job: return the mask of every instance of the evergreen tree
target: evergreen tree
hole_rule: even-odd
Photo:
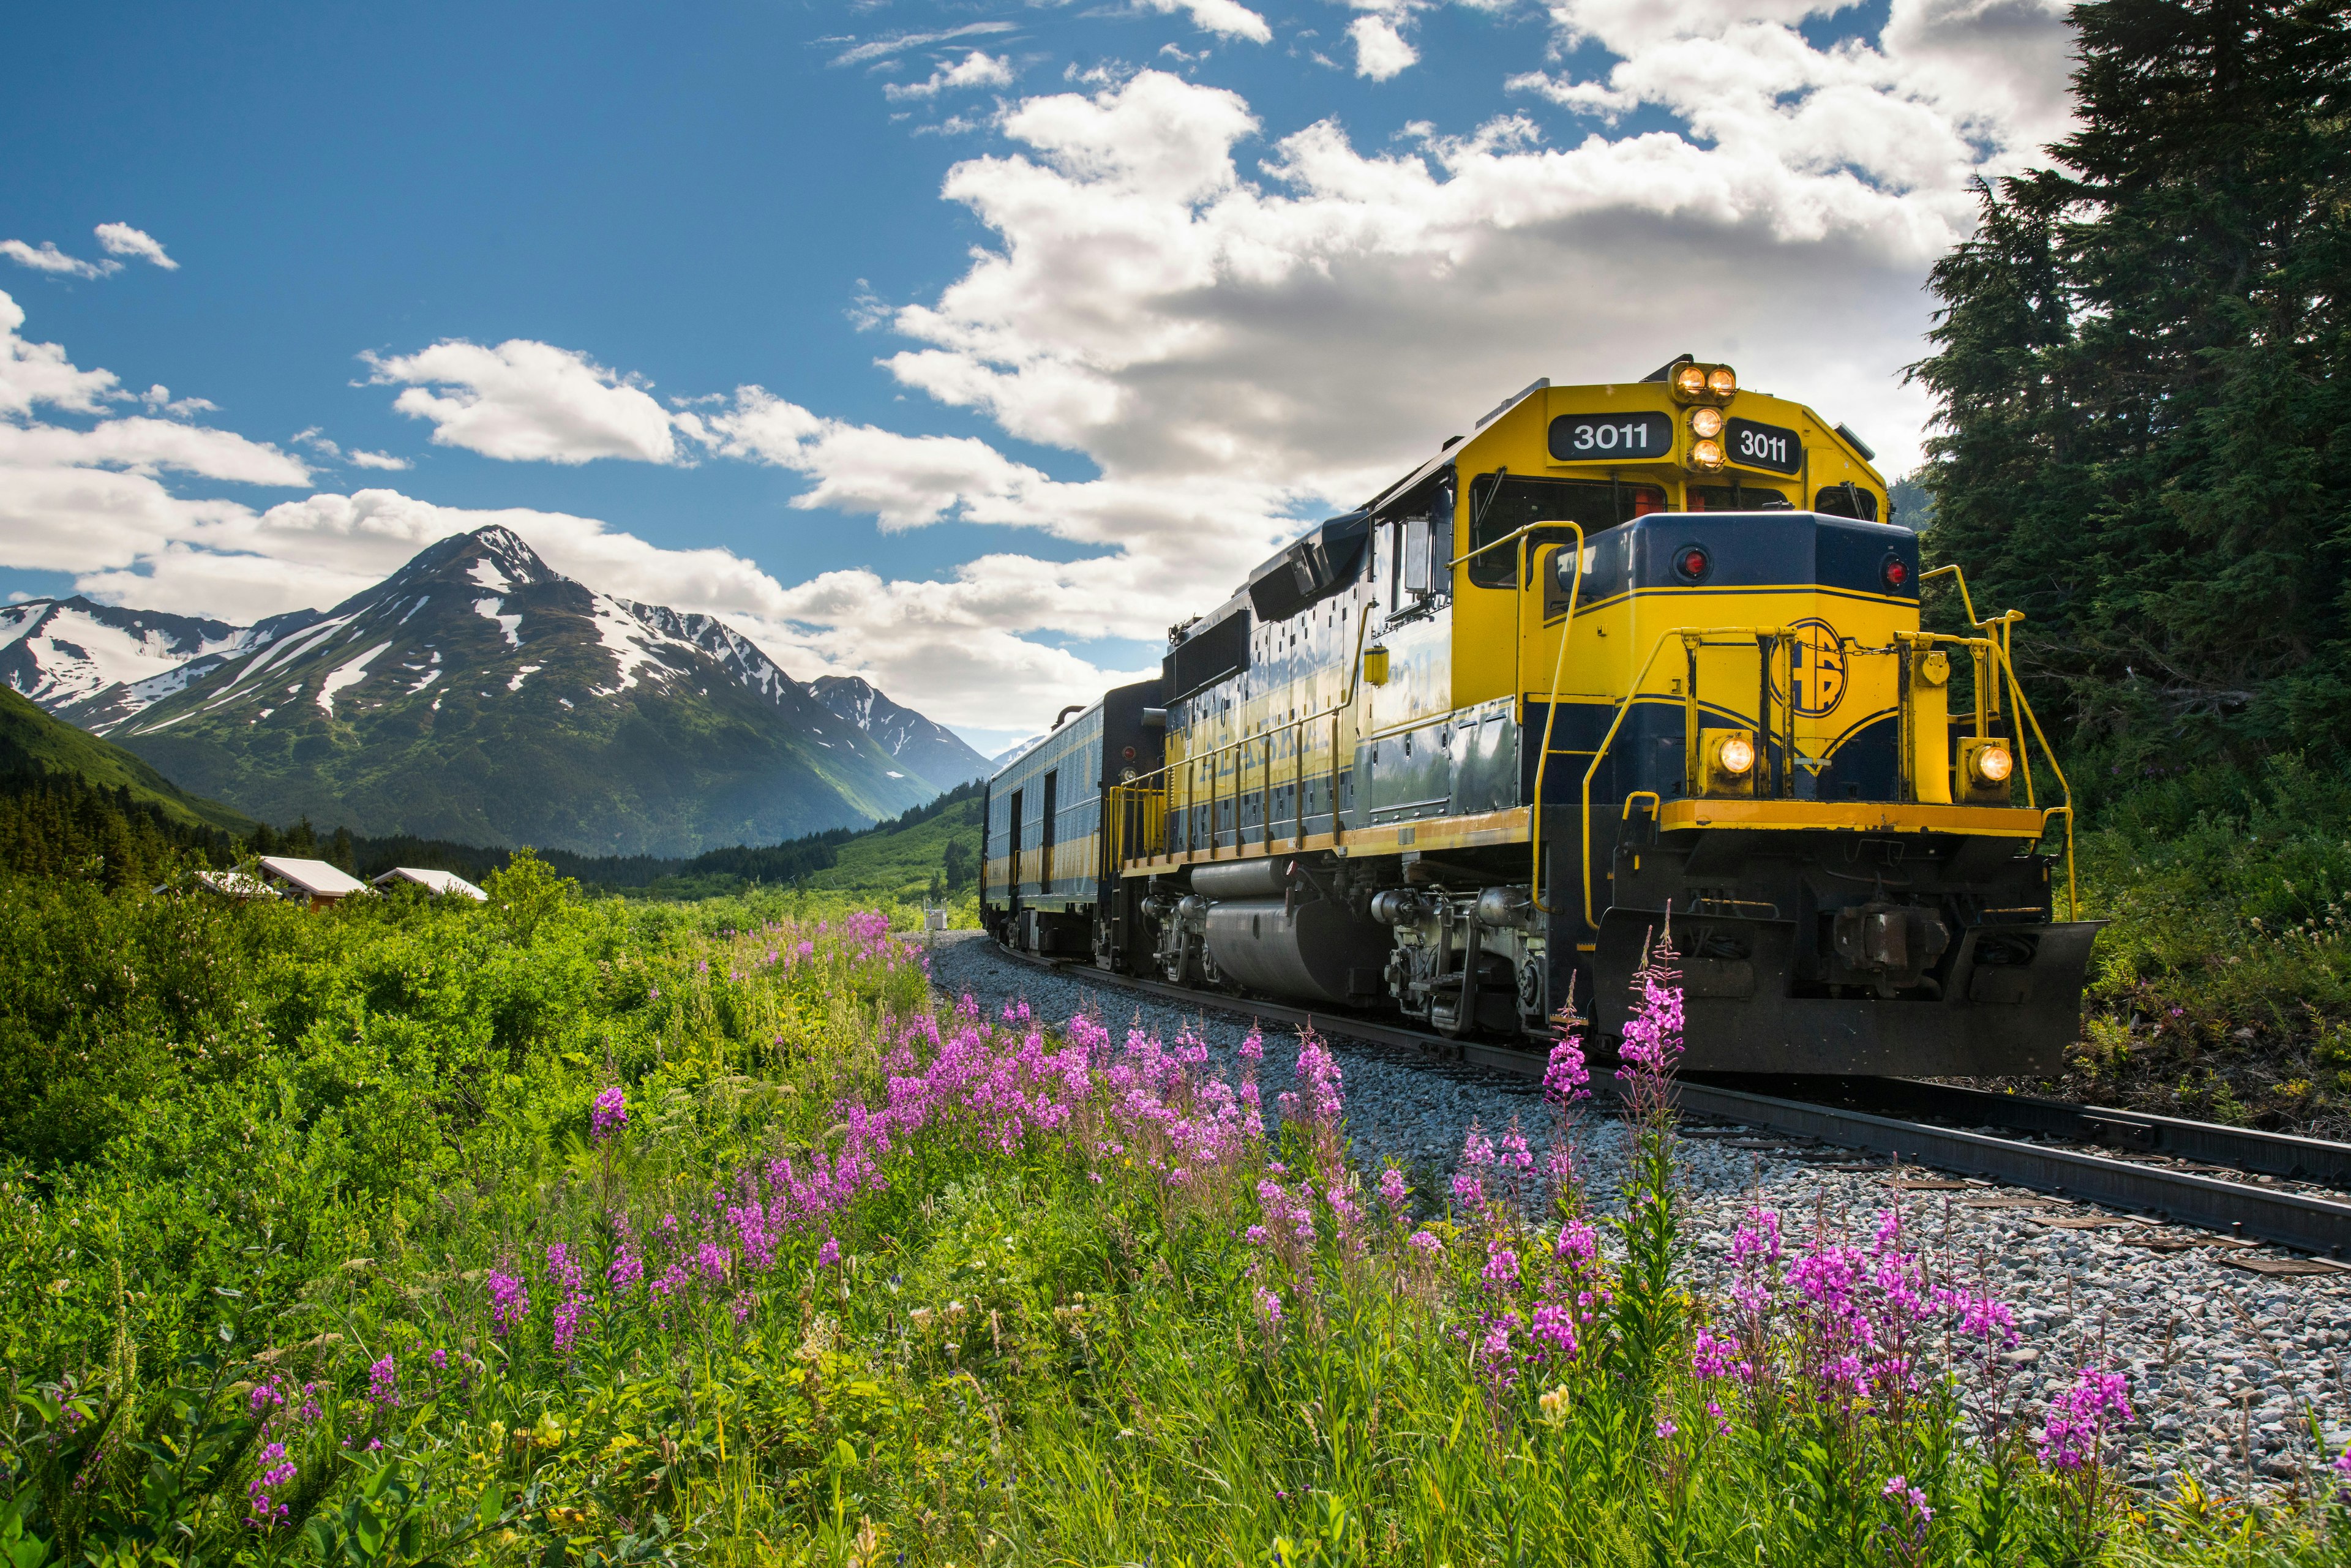
[[[2351,692],[2351,27],[2340,5],[2276,0],[2100,0],[2077,7],[2079,131],[2050,150],[2056,166],[1981,190],[1981,228],[1934,269],[1936,352],[1912,371],[1938,399],[1940,424],[1923,478],[1938,503],[1929,551],[1967,569],[1979,610],[2023,609],[2017,659],[2047,717],[2064,717],[2076,747],[2110,758],[2116,770],[2217,755],[2241,763],[2281,747],[2335,748],[2342,698]]]

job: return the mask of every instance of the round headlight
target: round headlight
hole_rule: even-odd
[[[1995,785],[2007,781],[2013,771],[2013,756],[2005,746],[1982,747],[1975,751],[1970,758],[1972,769],[1980,782]]]
[[[1695,435],[1703,438],[1713,438],[1720,435],[1725,423],[1724,416],[1719,409],[1708,406],[1694,410],[1689,420],[1689,425]]]
[[[1687,397],[1704,396],[1708,386],[1707,371],[1704,367],[1692,363],[1685,363],[1675,372],[1675,386],[1681,394]]]
[[[1735,371],[1729,366],[1717,366],[1708,372],[1706,378],[1707,390],[1718,396],[1727,397],[1736,392],[1738,384]]]
[[[1745,736],[1734,734],[1716,741],[1714,751],[1715,765],[1723,773],[1732,776],[1745,775],[1753,766],[1756,758],[1754,746]]]
[[[1692,466],[1709,471],[1721,468],[1725,462],[1724,451],[1719,442],[1712,439],[1699,439],[1692,444],[1687,460]]]

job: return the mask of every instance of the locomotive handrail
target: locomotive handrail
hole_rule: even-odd
[[[1565,612],[1562,621],[1552,677],[1547,697],[1546,718],[1531,792],[1530,824],[1530,903],[1537,912],[1547,915],[1551,912],[1541,900],[1541,836],[1542,787],[1554,731],[1560,685],[1563,676],[1564,658],[1571,638],[1583,570],[1584,535],[1580,526],[1571,521],[1531,524],[1529,528],[1562,527],[1574,531],[1575,568]],[[1519,619],[1523,620],[1524,588],[1520,589]],[[1524,550],[1521,554],[1521,577],[1526,577]]]
[[[1961,595],[1963,611],[1970,625],[1979,632],[1994,633],[1998,664],[2005,675],[2017,710],[2025,718],[2064,795],[2064,804],[2048,809],[2043,815],[2043,833],[2051,818],[2062,814],[2065,821],[2065,848],[2068,879],[2069,918],[2079,919],[2074,836],[2074,815],[2069,782],[2023,692],[2012,661],[2012,635],[2014,627],[2025,620],[2024,612],[2012,609],[1992,617],[1977,617],[1962,568],[1957,563],[1949,563],[1922,574],[1920,584],[1949,573]],[[2029,803],[2032,798],[2029,763],[2025,769]],[[1995,685],[1991,712],[1997,714],[1997,688]]]
[[[1617,712],[1595,752],[1582,783],[1582,851],[1584,912],[1587,926],[1598,927],[1594,907],[1591,846],[1592,784],[1625,719],[1641,693],[1642,684],[1669,641],[1678,640],[1693,646],[1703,644],[1705,638],[1734,634],[1758,637],[1784,634],[1785,628],[1776,626],[1729,626],[1702,629],[1670,628],[1661,632],[1617,706]]]
[[[1176,768],[1196,768],[1227,752],[1264,742],[1268,744],[1266,789],[1268,803],[1267,820],[1261,824],[1269,853],[1273,841],[1270,810],[1272,737],[1286,730],[1301,736],[1305,727],[1329,717],[1333,723],[1331,800],[1333,841],[1338,841],[1344,834],[1338,806],[1339,758],[1337,719],[1353,706],[1360,684],[1364,641],[1371,620],[1370,604],[1359,606],[1357,634],[1344,693],[1332,706],[1233,739],[1122,781],[1120,789],[1147,789],[1146,780],[1166,775],[1158,792],[1164,798],[1173,793],[1167,787]],[[1293,787],[1297,793],[1294,838],[1303,840],[1304,752],[1293,737]],[[1238,804],[1241,787],[1236,768],[1235,851],[1243,848]],[[1208,802],[1212,811],[1218,795],[1212,771]],[[1185,801],[1188,831],[1188,814],[1196,803],[1189,789]],[[1217,831],[1212,818],[1209,830],[1211,854]],[[1161,844],[1160,852],[1167,852],[1168,846]]]
[[[1587,925],[1596,927],[1591,841],[1592,785],[1626,716],[1642,695],[1642,685],[1669,641],[1678,640],[1693,651],[1716,636],[1785,637],[1786,628],[1756,626],[1697,629],[1669,628],[1660,633],[1648,656],[1633,679],[1584,775],[1582,796],[1584,912]],[[2045,834],[2053,819],[2064,818],[2069,918],[2079,919],[2078,893],[2074,841],[2074,811],[2069,783],[2023,692],[2004,643],[1988,639],[1970,639],[1933,632],[1898,634],[1896,648],[1907,644],[1914,652],[1943,643],[1988,651],[2006,681],[2017,711],[2023,716],[2064,794],[2064,803],[2042,810],[2041,833]],[[2023,617],[2014,611],[1975,623],[1980,630],[2011,626]],[[2020,736],[2018,748],[2024,769],[2028,809],[2035,809],[2029,764]],[[1684,696],[1686,707],[1697,705],[1695,678]],[[1694,721],[1686,721],[1693,731],[1685,737],[1685,757],[1695,741]]]

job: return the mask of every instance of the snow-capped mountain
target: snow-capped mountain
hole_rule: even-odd
[[[987,777],[990,769],[989,760],[945,727],[916,711],[896,704],[862,677],[824,676],[810,684],[812,694],[840,717],[857,725],[893,755],[903,768],[944,791],[965,782]]]
[[[738,633],[713,618],[600,593],[554,570],[508,529],[491,528],[438,541],[380,584],[329,610],[263,623],[241,647],[232,627],[213,634],[224,643],[184,664],[77,695],[59,713],[96,727],[192,789],[271,821],[304,815],[362,831],[613,853],[681,855],[870,821],[929,800],[939,789],[853,720],[841,716]]]
[[[0,681],[53,712],[114,685],[129,686],[174,674],[200,656],[239,653],[256,644],[261,628],[233,625],[225,622],[101,605],[77,595],[64,599],[33,599],[0,607]]]

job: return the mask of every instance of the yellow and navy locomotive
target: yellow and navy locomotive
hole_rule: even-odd
[[[1964,1074],[2048,1071],[2074,1033],[2095,925],[2072,915],[2070,803],[2008,657],[2012,612],[1944,635],[1921,630],[1918,536],[1896,522],[1866,445],[1802,404],[1740,388],[1731,367],[1681,358],[1636,382],[1526,388],[1360,507],[1319,524],[1259,567],[1225,603],[1173,629],[1159,678],[1110,691],[990,779],[982,904],[987,925],[1005,943],[1204,990],[1405,1017],[1451,1039],[1528,1049],[1571,1003],[1607,1035],[1622,1026],[1631,974],[1668,930],[1685,978],[1688,1068],[1714,1071]]]

